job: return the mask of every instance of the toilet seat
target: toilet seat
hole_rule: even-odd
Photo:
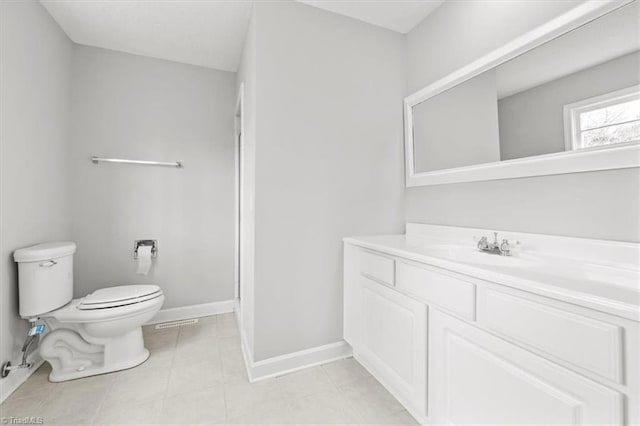
[[[162,294],[162,290],[158,286],[152,285],[129,285],[127,286],[119,286],[100,289],[88,295],[82,299],[78,305],[78,309],[83,310],[108,309],[142,302],[158,297]]]
[[[133,286],[120,286],[101,289],[82,298],[73,300],[64,306],[41,316],[43,318],[53,318],[62,323],[88,323],[115,320],[135,316],[143,312],[151,310],[157,310],[164,300],[164,296],[160,287],[153,285],[137,285]]]

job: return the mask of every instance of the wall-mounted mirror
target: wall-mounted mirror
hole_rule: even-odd
[[[413,186],[554,174],[640,166],[640,53],[639,8],[637,1],[629,4],[588,2],[556,20],[405,99],[405,130],[407,161],[407,186]]]

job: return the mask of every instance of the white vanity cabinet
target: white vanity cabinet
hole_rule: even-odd
[[[541,295],[496,283],[469,273],[448,269],[427,258],[422,262],[410,251],[405,258],[395,245],[374,247],[350,238],[345,245],[344,286],[344,338],[353,348],[354,357],[395,396],[416,419],[424,424],[585,424],[627,425],[640,424],[640,324],[635,318],[625,318]]]
[[[419,413],[426,414],[426,357],[427,321],[425,305],[397,291],[387,282],[377,279],[370,274],[372,264],[377,265],[372,268],[377,271],[379,265],[388,265],[389,260],[394,269],[394,261],[387,257],[347,246],[345,255],[354,263],[345,266],[345,277],[349,284],[345,288],[344,306],[345,314],[345,340],[351,344],[358,360],[378,378],[381,383],[391,390],[402,403],[408,404]]]

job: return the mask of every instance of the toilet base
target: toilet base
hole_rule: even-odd
[[[97,339],[93,338],[89,339],[80,326],[70,328],[56,328],[46,335],[40,346],[40,356],[53,367],[48,379],[52,382],[60,382],[122,370],[134,367],[143,363],[149,356],[149,352],[144,346],[141,328],[137,327],[124,335]]]
[[[146,347],[141,355],[136,358],[116,364],[114,364],[100,368],[94,368],[81,371],[69,372],[59,371],[57,372],[52,369],[52,371],[49,376],[49,382],[60,382],[109,373],[119,371],[135,367],[145,362],[148,358],[150,354]]]

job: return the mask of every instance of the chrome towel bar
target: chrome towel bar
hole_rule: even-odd
[[[98,164],[100,162],[108,162],[115,163],[134,164],[149,165],[158,166],[166,166],[171,167],[182,168],[183,166],[181,162],[162,162],[154,161],[134,160],[111,158],[104,158],[95,156],[91,156],[91,160],[94,164]]]

